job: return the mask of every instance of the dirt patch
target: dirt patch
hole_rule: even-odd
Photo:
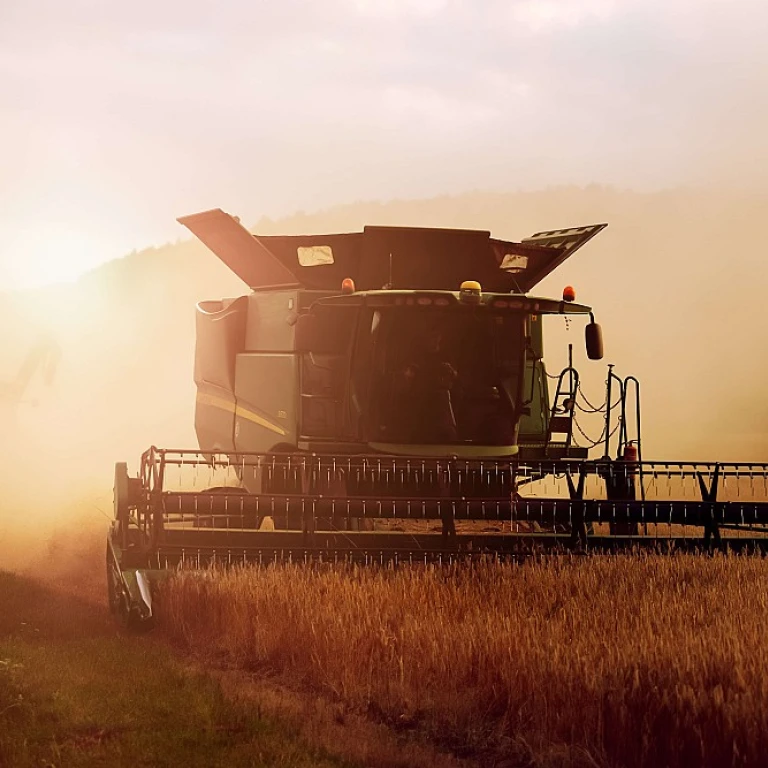
[[[74,584],[66,592],[51,584],[46,584],[28,577],[0,573],[0,590],[3,594],[3,610],[0,614],[0,636],[9,636],[42,643],[62,640],[114,635],[116,628],[104,606],[86,597],[77,596]]]
[[[233,701],[245,703],[271,718],[277,718],[296,730],[304,741],[316,748],[345,759],[360,763],[369,768],[410,768],[421,765],[436,768],[470,768],[479,764],[475,761],[462,760],[437,750],[433,746],[419,743],[407,733],[409,728],[393,728],[353,712],[341,705],[309,692],[299,693],[266,678],[245,674],[240,670],[228,670],[198,663],[197,667],[204,669],[220,682],[224,694]]]

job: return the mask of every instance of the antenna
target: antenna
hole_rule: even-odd
[[[391,252],[389,254],[389,273],[388,282],[383,286],[383,290],[390,290],[394,288],[393,279],[393,256]]]

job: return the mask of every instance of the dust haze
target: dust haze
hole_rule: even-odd
[[[386,3],[340,0],[317,6],[294,0],[270,9],[225,0],[220,5],[135,2],[129,9],[10,0],[0,10],[0,307],[3,328],[0,383],[13,383],[29,349],[42,337],[54,337],[62,355],[50,386],[37,370],[20,398],[5,396],[0,408],[0,564],[24,567],[82,529],[102,534],[112,514],[113,463],[126,460],[134,473],[147,446],[194,447],[194,305],[199,300],[243,293],[245,286],[173,221],[178,216],[220,205],[261,234],[359,230],[364,224],[464,227],[490,230],[498,238],[519,239],[540,230],[607,221],[610,227],[546,280],[536,292],[557,297],[566,283],[575,286],[578,301],[592,305],[605,335],[606,361],[641,380],[644,459],[764,461],[768,452],[768,407],[763,396],[768,325],[763,317],[766,259],[763,226],[768,210],[768,70],[764,41],[768,10],[755,0],[739,3],[588,0],[475,4],[437,0]],[[546,329],[546,359],[550,372],[564,367],[570,342],[589,398],[601,400],[607,366],[585,360],[581,323],[551,318]],[[104,262],[74,283],[12,291],[62,278]],[[589,436],[599,436],[601,423],[584,422]]]
[[[347,205],[276,221],[254,221],[252,229],[263,234],[359,230],[365,223],[486,228],[498,237],[519,239],[540,229],[605,221],[610,227],[545,281],[534,293],[558,296],[565,284],[575,285],[578,300],[593,305],[604,330],[607,358],[599,363],[585,360],[582,323],[549,317],[545,345],[550,372],[564,367],[570,342],[589,397],[598,402],[603,396],[607,362],[615,364],[617,373],[637,375],[641,382],[644,454],[647,459],[764,461],[768,450],[768,407],[762,394],[768,327],[762,317],[766,271],[760,231],[768,209],[766,196],[678,189],[648,195],[595,186],[509,194],[477,193],[415,201]],[[50,386],[38,370],[18,403],[4,402],[1,533],[4,565],[28,566],[35,551],[55,571],[54,561],[71,550],[79,532],[104,532],[112,512],[111,485],[114,462],[127,461],[135,474],[142,451],[151,445],[195,448],[193,364],[195,303],[202,299],[241,294],[247,288],[198,242],[188,241],[135,253],[94,270],[74,284],[6,295],[0,309],[4,326],[14,331],[3,340],[3,378],[12,380],[28,348],[43,334],[54,334],[62,354]],[[602,427],[594,418],[583,425],[595,437]]]

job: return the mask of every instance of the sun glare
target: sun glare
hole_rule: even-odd
[[[39,229],[35,231],[28,231],[14,243],[14,247],[0,254],[6,286],[15,289],[24,289],[35,288],[54,283],[75,281],[84,273],[109,259],[118,256],[107,244],[86,234],[69,230],[57,231]]]

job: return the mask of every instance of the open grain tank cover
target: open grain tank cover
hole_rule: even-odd
[[[607,225],[603,224],[537,233],[520,243],[495,239],[486,231],[449,229],[369,226],[359,233],[274,236],[251,235],[238,219],[218,209],[181,218],[177,221],[188,228],[243,280],[253,289],[287,285],[335,292],[345,278],[352,278],[358,290],[401,289],[454,290],[465,280],[476,280],[489,292],[527,292],[561,263]]]

